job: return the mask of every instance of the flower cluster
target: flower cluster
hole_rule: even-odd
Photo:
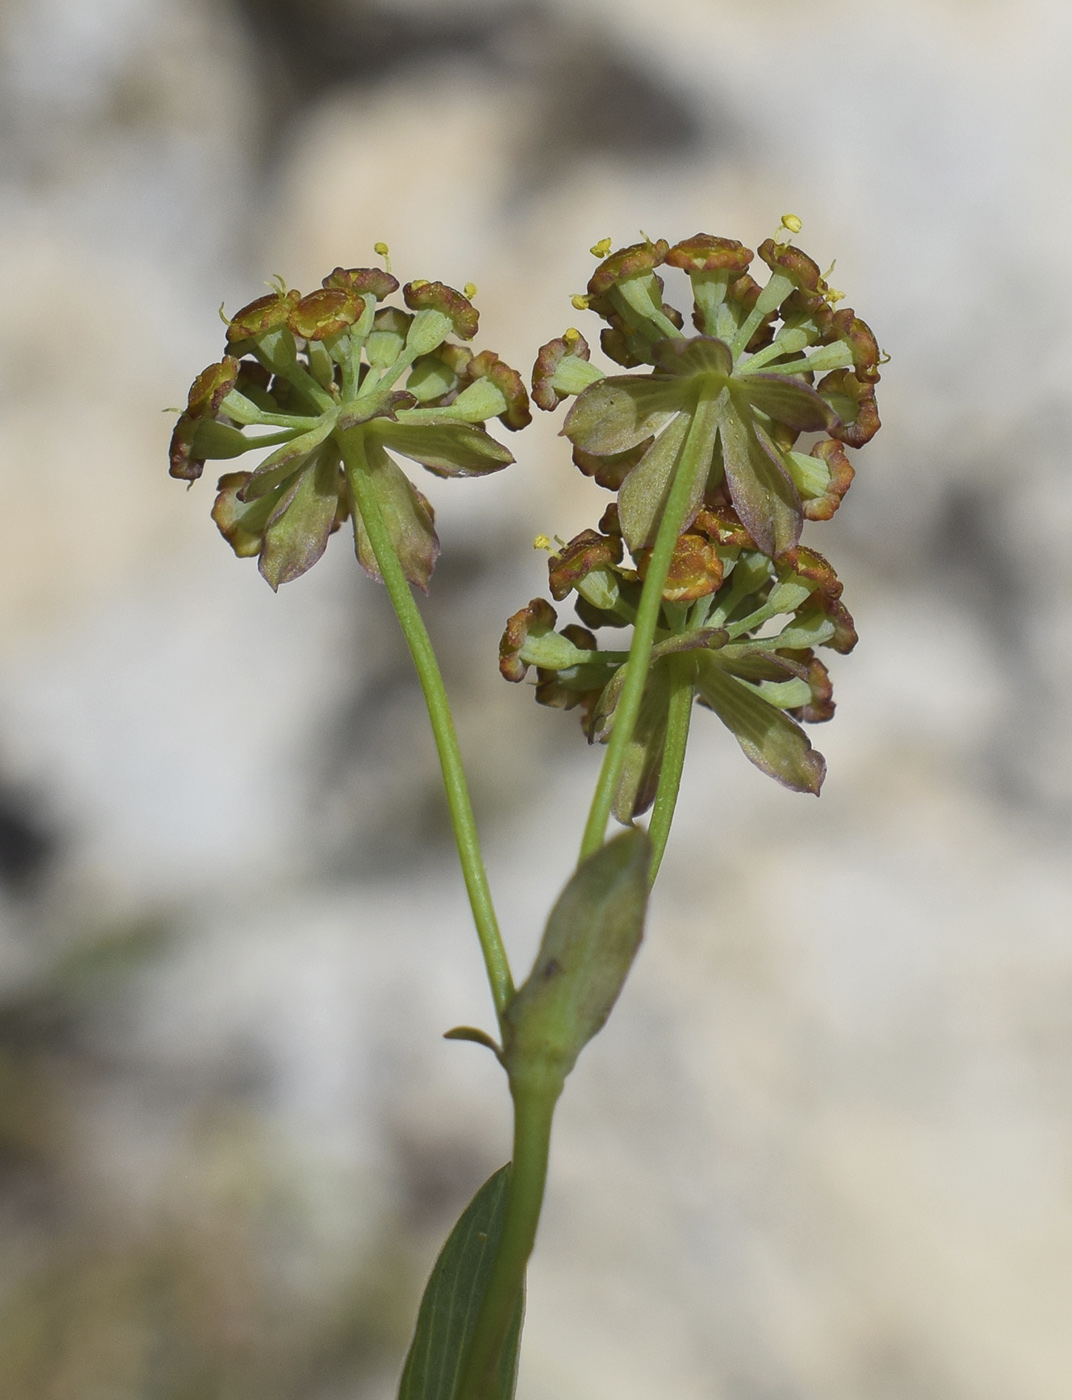
[[[515,459],[483,426],[492,417],[514,431],[530,422],[527,394],[520,375],[490,351],[475,353],[465,344],[477,334],[478,314],[470,298],[439,282],[413,281],[401,288],[404,308],[390,303],[400,284],[389,272],[377,268],[335,269],[318,289],[304,296],[281,285],[236,313],[227,323],[225,356],[197,377],[171,441],[171,475],[192,482],[201,476],[205,460],[235,457],[255,449],[275,448],[254,470],[228,473],[220,479],[212,516],[238,556],[258,556],[260,571],[273,588],[302,574],[319,559],[332,532],[351,517],[359,561],[374,578],[380,573],[356,497],[353,472],[364,471],[407,579],[426,590],[439,551],[431,506],[394,460],[404,456],[440,476],[473,476],[499,470]],[[244,431],[252,427],[272,430],[255,436]]]
[[[875,394],[880,356],[873,334],[828,284],[814,261],[791,243],[768,239],[757,250],[770,275],[762,287],[749,273],[754,254],[735,240],[700,233],[677,244],[648,240],[609,254],[609,243],[592,250],[603,258],[576,306],[602,316],[601,349],[628,373],[607,375],[591,362],[589,344],[575,328],[541,348],[533,372],[533,400],[546,411],[573,397],[563,428],[579,469],[617,497],[595,531],[585,531],[550,556],[550,591],[556,602],[573,592],[580,622],[557,630],[552,605],[537,599],[510,618],[501,645],[501,671],[514,682],[536,667],[538,702],[569,709],[579,705],[588,741],[606,741],[613,728],[629,653],[600,650],[591,629],[626,626],[635,621],[642,587],[676,482],[687,475],[661,602],[644,695],[614,809],[625,823],[651,805],[665,745],[673,656],[679,677],[685,667],[699,702],[716,711],[757,766],[795,790],[818,792],[825,766],[796,721],[825,721],[834,713],[829,677],[814,647],[850,651],[857,637],[840,598],[841,586],[826,559],[800,543],[803,522],[830,519],[855,475],[845,449],[863,446],[879,428]],[[694,335],[685,335],[683,315],[665,302],[660,266],[682,269],[692,283]],[[781,231],[798,231],[799,221],[787,215]]]

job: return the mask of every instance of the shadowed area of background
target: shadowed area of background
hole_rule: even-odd
[[[1056,0],[914,0],[901,4],[592,0],[4,0],[0,5],[0,1039],[0,1394],[13,1400],[388,1400],[426,1273],[453,1216],[508,1151],[505,1083],[489,1054],[438,1038],[451,1024],[491,1022],[419,695],[381,590],[360,575],[342,531],[314,572],[274,595],[210,524],[211,482],[183,491],[165,471],[171,412],[223,342],[216,308],[250,301],[273,272],[306,291],[336,264],[362,265],[385,239],[400,275],[479,283],[480,341],[527,372],[538,346],[574,322],[596,241],[720,232],[756,246],[790,209],[805,221],[801,239],[892,353],[878,395],[885,422],[837,519],[810,537],[837,565],[863,641],[833,668],[839,715],[813,737],[831,766],[820,802],[783,792],[750,767],[711,714],[697,714],[682,801],[641,958],[614,1019],[585,1055],[564,1097],[530,1301],[520,1400],[1064,1400],[1071,1361],[1072,1233],[1069,652],[1063,632],[1072,590],[1065,276],[1072,18]],[[554,417],[540,414],[508,471],[484,482],[429,482],[444,549],[424,613],[442,653],[509,944],[523,968],[576,850],[597,762],[575,723],[498,678],[495,649],[505,617],[545,588],[545,562],[530,540],[594,526],[608,498],[571,466]]]

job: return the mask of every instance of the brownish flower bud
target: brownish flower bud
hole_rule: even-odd
[[[803,651],[780,651],[777,655],[798,661],[803,668],[802,678],[807,680],[812,692],[811,700],[803,706],[788,711],[794,718],[810,723],[828,722],[833,716],[836,708],[833,698],[833,688],[827,667],[810,649]]]
[[[737,240],[699,233],[692,237],[681,241],[670,248],[665,257],[666,263],[692,273],[720,271],[726,270],[740,274],[748,270],[754,254]]]
[[[670,247],[666,240],[660,239],[654,243],[647,241],[626,247],[613,253],[598,266],[588,282],[587,290],[590,298],[604,298],[614,285],[625,278],[653,270],[664,262]]]
[[[818,521],[832,519],[854,478],[855,472],[838,440],[827,438],[815,444],[810,455],[825,462],[830,472],[830,480],[825,493],[821,496],[803,501],[803,511],[806,519]]]
[[[808,606],[819,606],[835,625],[835,634],[825,645],[842,654],[849,654],[859,640],[852,617],[840,601],[843,585],[827,560],[818,552],[799,545],[791,554],[788,561],[793,572],[816,583],[816,587],[808,601]]]
[[[558,617],[555,609],[543,598],[536,598],[508,619],[499,647],[499,669],[504,678],[512,682],[521,682],[528,672],[528,664],[520,660],[520,654],[531,632],[541,635],[553,629]]]
[[[588,361],[590,357],[590,350],[587,341],[577,333],[569,337],[558,337],[540,348],[532,373],[532,398],[538,407],[546,411],[552,411],[567,395],[556,390],[552,382],[561,361],[568,356]]]
[[[872,439],[881,426],[873,384],[861,382],[850,369],[841,369],[832,372],[823,378],[817,387],[819,393],[834,409],[842,421],[840,426],[831,430],[833,436],[851,447],[861,447]]]
[[[549,560],[549,577],[550,591],[555,601],[562,601],[585,578],[595,570],[618,564],[622,558],[622,542],[620,538],[603,536],[592,530],[585,530],[572,539],[559,554],[551,556]]]
[[[722,560],[713,544],[700,533],[690,530],[680,535],[676,542],[662,596],[668,602],[692,601],[715,592],[721,585],[723,574]],[[646,577],[651,551],[643,550],[637,555],[637,570],[641,580]]]
[[[868,325],[856,316],[852,308],[845,308],[833,314],[831,328],[832,335],[846,344],[852,353],[854,371],[858,380],[872,385],[879,380],[878,364],[880,352],[873,333]]]
[[[173,432],[169,450],[169,473],[172,477],[192,482],[201,476],[206,458],[194,456],[193,445],[198,426],[203,420],[216,418],[225,397],[234,386],[239,375],[239,360],[226,355],[222,361],[208,367],[198,375],[189,391],[187,409],[180,415]]]
[[[229,321],[226,336],[228,343],[244,340],[286,325],[291,309],[301,300],[301,294],[296,290],[271,293],[255,300],[239,310]]]
[[[340,288],[323,288],[305,296],[293,306],[287,319],[288,328],[295,334],[308,340],[322,340],[343,330],[356,321],[364,309],[364,300],[349,290]]]
[[[806,293],[820,293],[826,288],[818,265],[803,251],[791,244],[776,244],[772,238],[768,238],[759,246],[758,255],[772,271],[789,279],[796,288]]]
[[[404,285],[403,294],[406,305],[413,311],[428,309],[438,311],[451,321],[454,333],[461,340],[471,340],[478,330],[479,312],[465,296],[439,281],[419,283],[411,282]]]
[[[322,280],[322,287],[327,288],[338,288],[350,291],[360,297],[373,296],[380,302],[397,291],[399,287],[398,281],[390,273],[378,268],[359,268],[345,269],[337,266],[333,272]]]
[[[507,402],[507,410],[497,417],[509,430],[517,431],[526,426],[532,421],[527,392],[520,374],[504,362],[493,351],[484,351],[471,358],[466,370],[467,377],[472,381],[485,377],[500,390]]]

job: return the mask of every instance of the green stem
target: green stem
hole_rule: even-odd
[[[511,1079],[511,1091],[514,1102],[514,1144],[508,1196],[500,1240],[484,1296],[463,1365],[455,1400],[494,1400],[500,1359],[524,1284],[526,1266],[533,1249],[544,1194],[554,1109],[562,1086],[561,1082],[526,1085]]]
[[[717,390],[701,392],[677,466],[650,559],[635,622],[625,681],[615,714],[613,727],[588,818],[580,853],[582,861],[601,847],[615,794],[619,785],[642,700],[666,581],[676,541],[682,530],[698,471],[707,471],[716,419]]]
[[[432,644],[393,545],[372,484],[361,430],[340,434],[340,444],[356,506],[360,512],[375,558],[411,653],[425,699],[441,765],[446,796],[463,875],[483,955],[497,1015],[501,1018],[514,992],[512,976],[496,918],[449,702]]]
[[[649,878],[650,884],[654,884],[668,840],[681,780],[694,699],[694,669],[689,656],[679,654],[668,657],[671,679],[667,733],[656,795],[648,830],[653,849]]]

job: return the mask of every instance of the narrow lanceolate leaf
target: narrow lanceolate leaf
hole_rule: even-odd
[[[501,1232],[506,1203],[510,1172],[509,1164],[498,1170],[479,1190],[454,1227],[435,1264],[421,1302],[415,1334],[408,1353],[398,1393],[398,1400],[466,1400],[456,1392],[462,1363],[484,1295]],[[495,1400],[511,1400],[515,1393],[524,1299],[520,1298],[500,1364]]]
[[[721,404],[719,427],[727,482],[737,514],[761,551],[775,557],[782,555],[799,541],[803,520],[802,506],[796,489],[774,454],[762,445],[751,426],[740,413],[730,397]]]
[[[562,432],[575,446],[586,452],[601,455],[623,452],[659,431],[674,413],[685,404],[685,398],[680,381],[650,376],[614,376],[592,384],[579,395],[563,423]]]
[[[651,843],[643,831],[635,827],[619,835],[581,863],[552,910],[532,972],[505,1012],[503,1062],[512,1078],[532,1073],[559,1084],[568,1075],[584,1045],[602,1028],[622,988],[642,938],[647,901]]]
[[[711,708],[734,734],[747,757],[761,770],[793,790],[818,795],[825,773],[825,758],[813,748],[803,731],[790,717],[763,699],[720,665],[717,654],[697,653],[697,686],[702,701]]]

